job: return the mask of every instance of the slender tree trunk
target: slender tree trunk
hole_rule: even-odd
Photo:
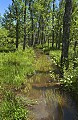
[[[31,44],[33,47],[34,37],[34,33],[33,35],[34,29],[34,24],[33,15],[33,11],[31,9],[31,15],[32,27],[32,37],[31,41],[32,39]]]
[[[75,41],[73,51],[74,49],[73,58],[73,65],[74,63],[73,67],[74,69],[77,65],[77,62],[75,61],[76,53],[77,55],[76,51],[77,41]]]
[[[53,0],[53,9],[52,22],[52,49],[54,46],[54,16],[55,7],[54,3],[55,5],[55,0]]]
[[[26,0],[25,0],[25,4],[24,15],[24,41],[23,46],[23,50],[25,50],[26,42]]]
[[[69,63],[68,58],[68,54],[70,39],[69,41],[70,33],[70,26],[71,20],[72,6],[72,0],[65,0],[66,2],[65,7],[65,11],[63,21],[63,33],[62,46],[62,50],[61,59],[61,63],[62,73],[63,71],[64,64],[66,67],[67,70],[69,65],[67,64]]]
[[[38,41],[38,45],[40,40],[40,38],[39,40],[40,34],[40,24],[39,22],[38,31],[38,39],[37,37]],[[40,20],[39,21],[40,23]]]
[[[56,48],[57,50],[58,42],[58,32],[56,30]]]
[[[19,33],[19,24],[18,15],[18,11],[17,6],[15,6],[16,16],[16,49],[18,49],[18,45]],[[12,5],[13,5],[15,1],[13,0],[11,1],[13,2]]]
[[[39,24],[38,27],[38,44],[40,44],[40,29],[41,27],[40,22],[40,18],[42,17],[39,17],[38,24]]]
[[[31,38],[31,46],[33,46],[34,36],[33,32],[34,30],[34,25],[33,12],[33,8],[31,6],[32,2],[31,4],[31,0],[29,2],[30,15],[31,23],[31,29],[32,33]]]
[[[19,27],[19,21],[17,19],[16,28],[16,49],[18,49],[18,43],[19,33],[18,28],[19,30],[18,25]]]
[[[43,16],[41,17],[42,21],[42,33],[41,42],[43,48],[44,35],[44,27]]]
[[[16,49],[18,49],[18,45],[19,33],[19,23],[18,16],[18,12],[17,7],[15,7],[16,11]]]
[[[61,34],[62,28],[60,28],[59,32],[59,36],[58,45],[58,49],[60,49],[61,38]]]
[[[77,41],[75,41],[74,46],[74,50],[73,48],[74,52],[75,52],[77,44]]]
[[[30,33],[28,29],[28,43],[29,47],[31,44],[30,37]]]
[[[39,23],[39,44],[41,44],[41,19],[42,19],[40,14]]]

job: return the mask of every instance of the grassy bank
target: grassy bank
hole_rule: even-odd
[[[17,99],[15,95],[14,90],[21,89],[21,86],[27,83],[26,79],[27,75],[29,75],[33,74],[35,70],[34,65],[35,56],[34,51],[32,48],[28,48],[24,51],[20,50],[22,49],[20,47],[17,51],[13,52],[7,52],[9,53],[1,52],[0,55],[0,120],[18,120],[16,119],[23,120],[27,120],[28,118],[27,119],[28,112],[27,108],[18,100],[20,99]]]
[[[67,71],[64,67],[64,77],[60,79],[60,81],[64,86],[65,89],[72,93],[76,95],[78,95],[78,47],[76,51],[77,52],[74,52],[72,47],[70,47],[69,52],[69,67]],[[61,54],[61,50],[50,50],[49,54],[54,64],[60,67],[60,60]]]

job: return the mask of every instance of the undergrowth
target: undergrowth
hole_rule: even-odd
[[[9,91],[10,92],[6,92],[5,94],[5,98],[0,105],[0,120],[27,120],[28,114],[28,109],[23,106],[24,105],[20,103],[19,100],[20,99],[16,99],[14,93],[13,93]]]
[[[35,54],[34,56],[34,51],[30,48],[31,49],[26,49],[26,51],[19,50],[15,52],[11,52],[7,53],[3,52],[5,53],[0,53],[0,84],[8,84],[12,85],[11,84],[16,86],[18,87],[25,81],[26,75],[31,74],[35,71],[35,69],[33,65],[34,64],[34,60]]]
[[[67,71],[64,67],[64,77],[60,79],[60,81],[64,86],[65,89],[77,95],[78,95],[78,49],[75,51],[74,52],[72,47],[70,47],[69,52],[69,67]],[[55,65],[60,66],[60,60],[61,54],[61,50],[53,50],[49,52],[50,58],[51,56],[52,61]]]
[[[20,47],[17,51],[13,52],[7,52],[9,53],[1,52],[0,55],[0,94],[1,92],[0,97],[1,95],[0,100],[0,120],[28,120],[28,111],[26,107],[26,106],[23,105],[16,97],[14,90],[17,89],[21,88],[22,83],[23,84],[26,84],[27,81],[26,80],[27,75],[30,75],[34,73],[35,71],[34,62],[35,64],[35,57],[34,50],[32,48],[28,48],[24,51],[23,52],[21,48]]]
[[[60,63],[61,54],[61,50],[53,50],[49,52],[49,54],[53,63],[56,65],[59,65]]]

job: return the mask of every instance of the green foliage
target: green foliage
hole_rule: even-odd
[[[4,28],[0,28],[0,40],[2,38],[6,38],[8,34],[8,30],[7,30]]]
[[[4,28],[0,28],[0,51],[9,51],[10,49],[10,51],[15,49],[14,44],[14,39],[10,37],[9,36],[9,31]]]
[[[30,48],[31,49],[26,49],[26,51],[19,50],[15,52],[11,53],[12,52],[6,53],[0,53],[0,83],[2,84],[6,83],[9,84],[13,85],[12,84],[16,86],[20,86],[25,80],[26,75],[31,74],[35,71],[35,68],[33,67],[34,59],[34,51]]]
[[[14,94],[13,93],[9,91],[10,92],[6,92],[5,96],[5,100],[0,104],[0,120],[27,120],[28,111],[26,107],[25,109],[24,107],[20,102],[19,104],[19,100],[15,98]]]
[[[61,80],[62,83],[64,84],[65,88],[69,90],[70,91],[75,92],[75,94],[78,94],[78,48],[76,48],[76,51],[73,51],[73,47],[70,47],[69,52],[69,61],[70,61],[69,65],[69,69],[67,70],[64,69],[64,78],[62,79]]]
[[[54,50],[50,51],[49,55],[50,55],[52,62],[56,65],[58,65],[60,63],[61,51],[59,50]]]
[[[72,46],[70,46],[69,53],[69,68],[67,71],[65,67],[64,69],[64,77],[60,79],[60,82],[63,83],[65,89],[69,90],[70,91],[76,93],[74,94],[78,94],[78,49],[77,47],[75,51],[74,51]],[[50,51],[50,56],[52,60],[55,65],[59,65],[60,62],[61,52],[60,50],[53,50],[55,51]]]
[[[75,94],[78,94],[78,79],[77,81],[78,77],[78,68],[77,66],[74,70],[73,68],[73,64],[70,65],[68,70],[64,70],[64,78],[60,80],[64,85],[65,88],[70,91],[75,92]]]
[[[78,6],[77,8],[78,4],[77,0],[73,0],[75,1],[71,1],[73,2],[72,9],[72,21],[71,28],[71,32],[70,36],[72,41],[78,40],[78,34],[77,36],[78,30],[78,14],[77,16],[78,12]]]
[[[4,47],[2,46],[7,43],[7,40],[6,39],[8,35],[8,31],[4,28],[2,28],[4,29],[0,28],[0,46]]]

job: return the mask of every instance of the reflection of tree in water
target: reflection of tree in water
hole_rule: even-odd
[[[46,86],[42,87],[34,88],[31,89],[29,97],[33,99],[37,99],[37,104],[32,106],[33,110],[32,108],[32,112],[34,113],[35,120],[69,120],[70,116],[72,119],[70,120],[73,120],[73,116],[74,113],[75,114],[75,111],[72,112],[73,106],[72,103],[72,99],[66,95],[67,94],[63,92],[56,88],[52,87],[53,88],[45,87]],[[40,84],[42,83],[41,78],[39,78],[40,82],[38,83]],[[68,111],[69,116],[68,116],[66,111]],[[66,114],[67,116],[65,119]],[[39,75],[38,77],[40,77]],[[71,113],[72,113],[73,113],[72,115]],[[34,82],[34,79],[33,80]]]
[[[46,83],[46,81],[48,81],[50,77],[50,75],[48,74],[47,74],[42,73],[38,74],[34,76],[33,75],[33,79],[34,83]]]
[[[43,90],[43,96],[45,99],[44,100],[46,104],[46,110],[49,114],[48,115],[48,120],[63,120],[63,111],[61,106],[58,101],[59,101],[56,95],[56,93],[54,94],[55,91],[51,90]]]

